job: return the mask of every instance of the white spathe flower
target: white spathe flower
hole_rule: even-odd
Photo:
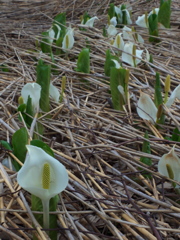
[[[115,26],[113,25],[109,25],[107,29],[107,32],[109,36],[112,36],[116,35],[118,31],[117,30]]]
[[[120,67],[121,69],[121,66],[119,62],[117,60],[113,59],[111,60],[114,62],[115,66],[115,68],[119,69]]]
[[[119,7],[115,6],[115,12],[117,16],[119,24],[120,23],[122,23],[122,17],[123,13],[122,15],[121,4]]]
[[[134,31],[131,30],[133,29],[126,27],[128,26],[124,26],[123,29],[123,38],[127,40],[133,41],[133,42],[137,41],[141,43],[144,43],[144,39],[137,33]]]
[[[54,24],[53,26],[57,28],[58,32],[57,30],[56,39],[57,40],[58,40],[60,36],[61,28],[58,24]]]
[[[174,90],[171,95],[169,99],[168,100],[165,105],[169,108],[170,106],[171,108],[171,106],[174,102],[176,98],[180,100],[180,85],[178,85]]]
[[[117,21],[116,17],[112,17],[110,20],[110,25],[116,26],[117,25]]]
[[[130,24],[132,24],[132,22],[129,11],[126,9],[122,10],[122,11],[126,12],[127,22],[128,26]]]
[[[51,27],[48,31],[49,39],[48,37],[48,41],[51,45],[52,44],[55,36],[55,33],[53,29]]]
[[[81,24],[85,25],[89,27],[93,27],[94,23],[95,20],[99,18],[96,16],[94,17],[93,17],[87,20],[85,24],[84,22],[84,18],[81,23]]]
[[[74,44],[74,29],[70,28],[67,30],[66,36],[65,34],[62,44],[62,49],[66,50],[68,49],[72,49],[72,48]]]
[[[23,87],[21,91],[21,95],[25,104],[27,104],[28,98],[28,96],[30,96],[33,110],[34,110],[34,113],[37,109],[38,111],[39,106],[39,102],[41,94],[41,86],[39,84],[32,82],[34,83],[28,83],[25,85]]]
[[[60,94],[60,93],[57,87],[56,87],[51,83],[50,82],[49,94],[55,102],[59,102]]]
[[[152,14],[156,13],[154,14],[158,15],[159,11],[159,8],[155,8],[151,11],[150,12],[148,15],[148,17]]]
[[[59,161],[52,157],[43,150],[40,148],[35,146],[29,145],[25,146],[27,147],[28,152],[26,156],[25,162],[23,166],[19,171],[17,176],[17,180],[20,186],[32,194],[38,197],[43,201],[45,201],[49,200],[56,195],[63,191],[66,187],[68,183],[68,174],[66,168]],[[48,173],[45,172],[44,169],[48,164],[50,172]],[[44,188],[44,181],[46,181],[45,185],[46,184],[50,186],[48,187]]]
[[[114,41],[113,46],[121,50],[125,49],[124,48],[124,42],[122,36],[121,38],[122,33],[118,33],[120,34],[117,34]]]
[[[150,97],[148,97],[150,96],[144,93],[141,93],[141,95],[138,101],[137,106],[137,112],[140,118],[141,117],[143,119],[149,120],[153,123],[155,123],[157,118],[157,109],[154,103]]]
[[[148,20],[146,15],[144,13],[142,16],[138,16],[138,19],[136,20],[136,24],[141,27],[148,28],[149,26]]]
[[[124,45],[124,49],[122,55],[122,61],[127,63],[134,67],[141,62],[143,50],[137,50],[135,45],[133,43],[129,42]],[[134,56],[134,57],[132,56],[133,54]]]
[[[170,152],[168,153],[163,155],[160,159],[158,163],[158,172],[163,175],[169,178],[170,177],[167,169],[170,167],[172,171],[174,176],[173,177],[174,180],[179,181],[180,179],[180,160],[178,156],[177,155],[174,150],[175,146],[170,150]]]

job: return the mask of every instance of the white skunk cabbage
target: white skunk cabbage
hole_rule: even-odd
[[[32,82],[34,83],[28,83],[24,85],[21,91],[21,95],[25,104],[27,104],[28,98],[28,96],[30,96],[32,104],[33,110],[34,112],[38,110],[39,108],[39,103],[41,92],[41,86],[39,84]]]
[[[169,153],[163,155],[160,159],[158,163],[158,172],[163,175],[167,177],[175,180],[178,181],[180,180],[180,160],[176,153],[175,153],[174,149],[175,145],[170,151]]]
[[[153,123],[155,123],[157,118],[157,109],[154,103],[150,97],[150,96],[144,93],[141,93],[141,95],[138,101],[137,106],[137,112],[140,118],[141,117],[143,119],[149,120]]]
[[[141,62],[143,50],[136,50],[136,46],[133,43],[129,42],[124,45],[124,49],[122,55],[122,61],[125,62],[134,67]],[[133,55],[135,56],[132,56]]]
[[[165,105],[169,108],[170,106],[171,108],[171,106],[174,102],[176,98],[180,100],[180,85],[178,85],[174,90],[168,100]]]
[[[124,42],[122,36],[121,38],[122,33],[118,33],[120,34],[117,34],[114,41],[113,46],[121,50],[125,49],[124,48]]]
[[[51,83],[50,82],[49,94],[55,102],[59,102],[60,94],[58,88],[56,87]]]
[[[66,36],[65,34],[62,44],[62,49],[65,50],[72,49],[72,48],[74,44],[74,29],[70,28],[67,30]]]
[[[52,157],[40,148],[32,145],[26,145],[28,152],[26,156],[25,162],[23,166],[19,171],[17,176],[17,180],[20,186],[32,194],[38,197],[42,200],[44,216],[44,227],[47,228],[49,227],[49,200],[61,192],[65,189],[68,183],[68,174],[66,168],[59,161]]]

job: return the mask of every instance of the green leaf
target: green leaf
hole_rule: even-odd
[[[28,96],[28,98],[26,108],[26,112],[28,115],[26,115],[26,120],[25,120],[28,125],[29,126],[30,126],[33,120],[34,119],[30,117],[31,115],[33,118],[34,113],[33,114],[32,100],[30,96]],[[30,116],[28,116],[29,114]]]
[[[113,56],[110,52],[109,48],[106,52],[106,58],[104,67],[104,71],[106,76],[110,76],[111,68],[114,67],[115,67],[115,63],[111,60],[117,60],[119,63],[119,58],[117,56]]]
[[[41,49],[43,53],[51,53],[52,51],[51,45],[52,45],[49,38],[49,32],[47,31],[45,32],[43,32],[42,35],[43,36],[42,41],[40,44]]]
[[[159,36],[158,27],[158,14],[157,16],[154,12],[154,14],[151,14],[148,19],[149,25],[149,36],[150,34],[149,41],[152,42],[159,42],[160,40],[155,37],[158,37]]]
[[[41,148],[47,153],[51,156],[54,157],[54,152],[52,150],[47,144],[40,140],[32,140],[30,143],[31,145]]]
[[[28,133],[25,127],[18,129],[13,135],[12,138],[13,154],[23,163],[24,163],[26,155],[27,149],[26,150],[26,146],[28,143],[28,137],[29,139]],[[14,160],[13,163],[17,171],[22,167]]]
[[[115,7],[113,3],[112,3],[108,6],[110,6],[108,10],[108,13],[109,19],[113,18],[115,15]]]
[[[26,104],[24,103],[19,105],[17,110],[22,113],[24,113],[26,109]]]
[[[169,28],[170,28],[170,24],[171,8],[171,0],[166,0],[168,1],[161,0],[160,8],[158,14],[158,23],[159,21],[162,25],[163,24],[164,27]]]
[[[90,49],[86,48],[84,49],[80,52],[78,57],[77,66],[76,70],[77,72],[90,73],[90,61],[89,50]]]
[[[151,154],[151,150],[149,141],[144,140],[143,142],[142,151],[142,152],[146,153]],[[152,162],[151,158],[146,157],[142,157],[141,156],[140,161],[149,166],[153,165],[152,164]],[[149,138],[148,133],[146,130],[144,137],[145,138],[148,140]]]
[[[120,68],[122,69],[118,69],[114,67],[111,68],[110,77],[110,85],[112,100],[114,109],[119,110],[123,110],[123,106],[125,102],[124,99],[123,95],[119,92],[118,87],[119,85],[123,87],[123,89],[125,88],[126,74],[126,69]]]
[[[180,132],[178,128],[176,127],[173,131],[172,137],[172,141],[175,141],[180,142]]]
[[[142,151],[142,152],[146,153],[151,154],[151,150],[149,141],[144,140],[143,142]],[[149,166],[153,165],[152,164],[152,159],[147,157],[141,157],[140,160],[141,162]],[[142,173],[145,178],[149,178],[150,179],[152,177],[150,173],[146,173],[146,171],[143,171]],[[148,140],[149,138],[148,133],[146,130],[144,137],[145,138]],[[141,167],[140,170],[142,170]]]
[[[35,196],[36,195],[31,195],[31,205],[32,211],[38,211],[43,212],[43,208],[41,199]],[[56,195],[56,196],[50,199],[49,208],[50,211],[56,211],[57,207],[57,206],[59,199],[58,195]],[[56,229],[58,228],[57,223],[57,215],[53,214],[51,214],[49,220],[49,228],[52,229]],[[39,224],[43,227],[43,214],[35,214],[35,217]],[[49,231],[49,236],[51,240],[57,240],[57,231],[55,230],[51,230],[53,231]],[[38,239],[34,236],[33,235],[33,240],[37,240]]]
[[[55,17],[53,22],[53,26],[54,24],[58,24],[60,26],[61,30],[60,36],[61,35],[65,32],[66,32],[66,13],[61,13],[56,16]],[[58,29],[53,27],[53,29],[55,32],[55,37],[57,36],[58,30]]]
[[[42,89],[41,92],[40,103],[40,107],[44,112],[48,112],[50,108],[49,101],[49,96],[50,80],[51,66],[49,65],[44,64],[44,62],[40,59],[37,66],[36,70],[37,74],[37,80],[36,82],[40,85]]]
[[[56,26],[54,25],[57,24],[61,27],[59,28],[61,28],[60,35],[59,39],[56,40],[56,46],[60,47],[60,48],[62,47],[62,43],[67,30],[66,25],[66,13],[62,13],[58,14],[54,19],[53,24],[53,29],[55,32],[55,37],[57,36],[58,32],[58,30]],[[62,50],[58,48],[56,48],[56,55],[58,55],[62,53]]]
[[[155,92],[154,101],[157,108],[159,107],[159,105],[163,104],[162,91],[160,77],[160,75],[157,71],[156,73],[156,77],[155,88]]]
[[[1,140],[0,139],[0,143],[4,149],[5,148],[7,150],[8,150],[12,151],[12,147],[11,146],[7,141]]]

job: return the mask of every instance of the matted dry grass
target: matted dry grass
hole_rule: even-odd
[[[42,31],[47,30],[51,25],[52,19],[57,13],[66,11],[68,20],[75,29],[75,45],[67,58],[55,56],[59,75],[52,75],[52,80],[55,85],[60,88],[62,75],[67,77],[66,89],[63,102],[59,105],[51,101],[51,120],[45,118],[45,114],[37,120],[46,128],[43,140],[51,146],[58,160],[64,164],[69,172],[69,185],[61,195],[57,210],[58,226],[59,239],[83,239],[87,240],[128,239],[148,240],[163,239],[180,239],[180,211],[179,196],[174,190],[169,180],[159,175],[157,171],[157,162],[162,155],[170,150],[174,143],[164,139],[166,135],[170,137],[175,126],[180,127],[179,100],[169,110],[165,107],[166,119],[165,125],[158,130],[150,123],[139,118],[136,112],[136,104],[141,91],[148,93],[153,97],[154,93],[155,73],[160,72],[163,86],[166,75],[170,74],[172,80],[171,91],[179,84],[180,71],[179,14],[179,6],[178,1],[173,1],[171,29],[162,31],[160,35],[162,40],[158,46],[149,44],[146,30],[137,27],[137,31],[146,39],[144,46],[140,44],[140,48],[146,48],[153,54],[154,64],[141,63],[136,69],[123,65],[130,69],[130,77],[129,90],[131,98],[124,112],[113,110],[110,104],[109,83],[109,78],[104,76],[105,51],[109,48],[114,51],[107,38],[102,36],[102,27],[106,25],[107,17],[107,9],[110,1],[79,1],[57,1],[0,1],[1,6],[0,27],[0,63],[8,66],[10,72],[0,72],[0,123],[1,139],[11,142],[12,134],[24,124],[18,120],[17,102],[21,89],[25,83],[35,81],[36,77],[35,67],[40,56],[47,63],[51,63],[50,56],[40,53],[35,46],[35,40],[39,38]],[[31,239],[34,232],[39,239],[48,239],[46,233],[37,223],[30,208],[31,206],[29,194],[19,187],[16,180],[16,173],[0,165],[0,190],[1,194],[0,203],[0,238],[5,239]],[[87,39],[91,47],[91,74],[84,74],[75,72],[77,57],[82,48],[86,45]],[[100,20],[95,24],[95,28],[87,31],[80,31],[77,24],[80,24],[79,16],[87,10],[92,15],[97,15]],[[158,6],[158,1],[148,1],[131,1],[134,21],[141,14]],[[141,152],[145,129],[149,131],[152,154],[146,154]],[[152,157],[153,165],[148,167],[139,161],[141,156]],[[150,180],[144,178],[140,169],[144,169],[153,175]],[[1,161],[8,156],[15,158],[12,154],[1,149]],[[180,157],[179,143],[177,141],[175,150]],[[82,78],[87,80],[90,84],[81,81]],[[115,1],[115,4],[119,4],[123,1]]]

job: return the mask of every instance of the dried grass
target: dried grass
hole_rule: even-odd
[[[163,85],[167,74],[171,75],[173,89],[179,84],[180,70],[180,54],[178,10],[180,6],[178,2],[173,0],[171,29],[161,31],[160,36],[162,40],[158,46],[149,44],[146,30],[137,27],[137,31],[146,39],[145,44],[140,48],[147,48],[154,58],[154,64],[140,64],[136,69],[127,66],[130,70],[130,81],[129,86],[131,99],[124,112],[113,110],[110,105],[109,80],[103,73],[106,50],[110,48],[115,51],[109,43],[108,39],[102,36],[102,27],[106,25],[106,19],[107,9],[110,1],[81,1],[59,1],[1,1],[0,42],[0,63],[7,65],[11,72],[0,72],[0,123],[1,139],[11,142],[12,134],[24,124],[19,121],[16,110],[18,105],[17,101],[23,84],[37,80],[35,68],[38,58],[43,58],[45,62],[50,63],[50,56],[35,52],[35,39],[40,38],[40,33],[50,27],[53,18],[57,13],[66,11],[69,22],[75,29],[75,46],[66,59],[56,55],[57,70],[61,73],[57,76],[52,75],[52,80],[56,86],[60,88],[62,75],[67,77],[66,89],[63,103],[58,105],[51,100],[51,120],[46,119],[44,115],[37,120],[45,127],[46,131],[43,140],[51,146],[57,159],[61,161],[67,168],[69,172],[69,185],[61,195],[56,214],[58,218],[58,226],[59,239],[90,239],[95,240],[104,239],[136,239],[140,240],[171,239],[180,239],[180,214],[179,195],[174,192],[169,179],[162,177],[157,171],[157,163],[160,157],[170,149],[175,142],[163,139],[171,134],[176,125],[179,129],[179,101],[169,110],[165,108],[166,116],[166,123],[158,130],[150,123],[139,118],[136,112],[136,105],[140,90],[153,96],[156,71],[160,72]],[[0,190],[1,194],[0,203],[0,236],[5,239],[31,239],[34,232],[39,239],[48,239],[46,233],[37,223],[30,208],[31,204],[29,194],[19,187],[16,180],[16,173],[0,164]],[[77,56],[86,43],[87,38],[91,48],[91,74],[84,74],[75,72]],[[79,18],[87,9],[91,15],[97,15],[101,21],[96,23],[95,28],[84,31],[78,30]],[[134,20],[146,10],[148,11],[157,6],[159,1],[131,1]],[[141,152],[145,129],[150,132],[151,154],[146,154]],[[139,161],[141,156],[151,157],[153,164],[150,168]],[[141,168],[152,174],[152,180],[144,179]],[[8,156],[15,158],[12,154],[1,149],[1,161]],[[175,150],[180,157],[179,143],[177,141]],[[81,80],[82,78],[88,81],[89,85]],[[122,1],[115,1],[117,5]]]

